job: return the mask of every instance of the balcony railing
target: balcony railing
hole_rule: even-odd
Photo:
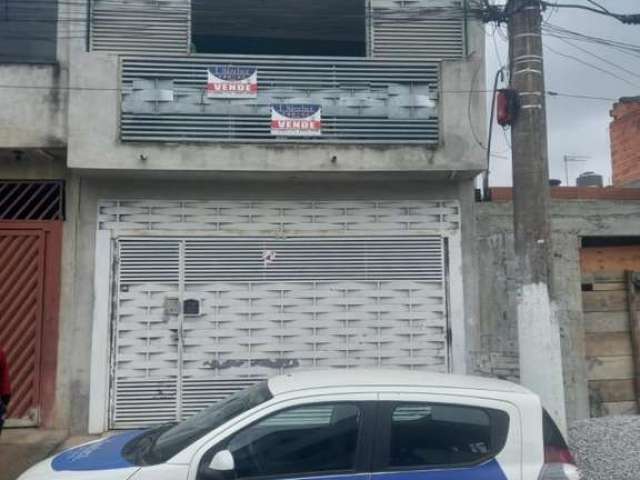
[[[122,105],[120,134],[122,142],[191,142],[280,143],[417,144],[436,145],[439,140],[438,101],[439,79],[439,62],[385,60],[366,58],[340,58],[196,55],[188,57],[122,57],[121,62]],[[207,98],[208,69],[216,65],[256,67],[258,74],[258,93],[256,98],[242,99]],[[315,136],[281,136],[272,134],[272,104],[312,104],[321,106],[322,134]]]

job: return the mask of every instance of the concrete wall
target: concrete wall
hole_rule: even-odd
[[[0,65],[0,77],[3,86],[0,90],[0,148],[11,148],[16,149],[34,147],[60,147],[66,145],[66,113],[67,91],[59,88],[66,85],[66,76],[61,66],[57,64],[41,65],[6,65]]]
[[[60,21],[52,28],[37,20],[21,30],[26,37],[33,35],[33,31],[40,29],[39,37],[47,38],[51,35],[57,35],[57,42],[55,46],[57,61],[53,57],[50,43],[46,47],[33,45],[33,39],[27,39],[23,42],[16,37],[13,42],[27,49],[38,48],[47,50],[45,58],[38,59],[32,56],[26,56],[23,64],[15,59],[10,59],[11,63],[0,62],[0,81],[3,85],[0,89],[0,147],[9,149],[65,147],[67,142],[67,105],[70,92],[69,75],[69,53],[72,42],[80,49],[84,44],[84,22]],[[57,3],[58,17],[62,19],[77,18],[84,18],[86,13],[82,3],[61,1]],[[55,7],[48,4],[38,15],[53,15],[50,9]],[[34,18],[33,12],[23,11],[24,15]],[[33,4],[30,9],[43,9],[43,7]]]
[[[552,237],[553,262],[552,281],[558,295],[557,300],[561,330],[568,422],[589,417],[589,402],[585,360],[584,329],[582,309],[581,275],[579,254],[582,236],[640,236],[640,201],[572,201],[553,201],[552,208]],[[511,202],[496,202],[476,204],[476,247],[478,258],[478,280],[480,323],[478,328],[480,349],[471,353],[476,373],[502,377],[516,381],[519,375],[517,323],[515,313],[515,274],[516,264],[514,256],[512,206]]]
[[[64,397],[72,408],[70,426],[73,431],[86,432],[89,410],[90,361],[92,353],[91,343],[94,291],[94,273],[97,205],[100,199],[207,199],[222,198],[226,200],[254,198],[279,199],[364,199],[368,198],[385,199],[403,198],[414,199],[458,199],[461,203],[463,245],[471,244],[473,232],[472,182],[384,182],[378,181],[336,182],[278,181],[266,181],[259,179],[244,181],[226,180],[222,182],[214,179],[177,181],[158,179],[142,179],[102,178],[93,176],[79,179],[77,203],[78,226],[75,239],[77,247],[75,253],[76,269],[73,286],[73,313],[68,319],[65,328],[66,382],[60,386],[66,390]],[[475,289],[471,269],[473,264],[470,249],[463,249],[462,272],[455,272],[464,278],[464,293],[459,293],[453,301],[464,302],[465,313],[470,318],[475,318],[473,301],[466,301],[468,297],[467,292]]]

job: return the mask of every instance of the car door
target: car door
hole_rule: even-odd
[[[381,395],[377,417],[377,424],[373,451],[372,480],[522,480],[520,418],[517,408],[509,403],[485,399],[439,395],[394,393]]]
[[[279,409],[263,415],[200,452],[194,460],[189,477],[195,480],[287,480],[295,479],[350,480],[370,480],[371,436],[375,426],[375,402],[350,399],[345,397],[340,399],[306,399],[303,403],[284,405]],[[208,468],[213,458],[219,451],[229,451],[233,457],[234,469],[226,475]]]

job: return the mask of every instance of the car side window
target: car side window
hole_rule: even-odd
[[[226,449],[233,455],[235,466],[235,479],[248,479],[277,476],[282,477],[331,472],[349,472],[355,469],[361,414],[358,406],[350,403],[327,403],[289,408],[269,416],[236,433],[221,445],[214,448],[203,457],[199,470],[198,480],[206,480],[216,477],[206,470],[215,452]]]
[[[502,450],[506,442],[509,426],[508,414],[499,410],[460,405],[420,403],[398,403],[387,410],[390,424],[387,467],[394,469],[408,469],[442,467],[458,467],[482,462],[491,458]]]

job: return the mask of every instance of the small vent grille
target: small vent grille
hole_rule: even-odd
[[[0,181],[0,220],[64,220],[64,181]]]
[[[109,51],[125,53],[165,54],[169,53],[184,54],[188,53],[190,42],[189,34],[190,14],[190,0],[93,0],[91,14],[92,18],[91,27],[91,46],[93,51]]]

